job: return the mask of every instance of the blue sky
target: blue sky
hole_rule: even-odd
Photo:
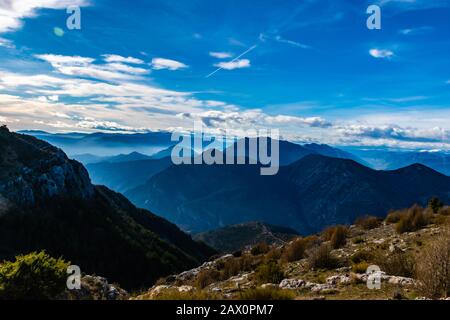
[[[0,0],[0,121],[15,129],[40,129],[50,131],[110,131],[133,132],[151,130],[190,130],[194,120],[202,120],[213,133],[230,128],[239,133],[249,128],[278,128],[286,139],[297,141],[311,141],[342,145],[384,146],[427,149],[450,149],[450,38],[450,0],[360,0],[234,1],[186,0],[182,1],[142,0],[133,1],[89,0]],[[366,29],[366,9],[371,4],[380,5],[382,12],[382,30]],[[78,4],[81,8],[81,30],[67,30],[66,25],[66,7]]]

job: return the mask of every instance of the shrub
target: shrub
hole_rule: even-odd
[[[64,291],[66,286],[67,270],[69,263],[60,258],[56,259],[48,255],[44,250],[40,252],[33,252],[29,254],[17,256],[13,262],[5,262],[0,265],[0,299],[17,300],[44,300],[53,299]]]
[[[431,223],[433,218],[432,216],[419,206],[416,205],[411,208],[407,210],[406,214],[402,215],[396,226],[396,231],[399,233],[411,232],[416,231]]]
[[[438,213],[439,215],[446,216],[450,216],[450,207],[448,206],[441,208]]]
[[[153,300],[171,300],[180,301],[185,300],[183,301],[196,300],[219,300],[224,299],[215,293],[208,292],[203,290],[197,290],[190,292],[180,292],[176,289],[167,289],[169,290],[164,290],[159,293],[153,297]],[[146,297],[143,298],[146,300]]]
[[[262,284],[267,283],[279,284],[285,277],[285,276],[279,265],[275,262],[273,261],[269,261],[271,262],[261,264],[258,268],[255,275],[258,282]]]
[[[356,219],[355,224],[356,225],[365,230],[369,230],[374,229],[380,226],[382,221],[383,220],[379,218],[374,216],[369,216],[365,215],[367,216],[360,217]]]
[[[365,242],[365,239],[363,237],[359,236],[353,239],[353,241],[354,244],[360,244]]]
[[[241,293],[239,298],[242,300],[256,300],[260,301],[269,300],[291,300],[295,298],[295,293],[289,290],[283,290],[275,288],[257,288],[255,289],[250,289],[245,291]]]
[[[352,271],[356,273],[360,273],[361,274],[366,273],[367,270],[370,265],[369,263],[365,262],[358,262],[360,263],[353,264],[352,267]]]
[[[447,228],[444,233],[440,235],[433,241],[427,245],[425,247],[419,255],[417,261],[416,277],[421,283],[420,289],[424,295],[430,298],[435,298],[448,297],[450,294],[450,230]]]
[[[283,261],[292,262],[300,260],[304,257],[305,251],[307,247],[308,243],[303,239],[299,238],[288,244],[290,245],[286,248],[281,257]]]
[[[270,246],[266,243],[264,242],[262,242],[254,246],[251,250],[251,254],[255,256],[258,255],[265,254],[270,250]]]
[[[335,268],[339,266],[339,261],[332,253],[332,248],[328,245],[324,244],[320,246],[311,250],[310,251],[308,257],[308,264],[310,268],[317,269],[331,269]]]
[[[374,259],[374,255],[372,252],[364,250],[362,250],[353,254],[350,258],[351,262],[355,263],[356,264],[363,262],[369,262],[373,260]]]
[[[348,233],[348,228],[345,226],[338,225],[340,226],[336,226],[335,230],[331,238],[331,245],[333,249],[336,249],[340,248],[346,244],[346,241]]]
[[[407,210],[400,210],[398,211],[393,211],[389,213],[388,214],[385,220],[387,222],[385,223],[391,224],[398,223],[402,217],[403,217],[407,214]]]
[[[280,248],[272,248],[265,256],[265,260],[268,261],[276,261],[280,259],[282,255],[282,249]]]
[[[196,286],[201,289],[205,288],[206,287],[211,284],[220,280],[220,272],[214,269],[205,269],[200,272],[197,276],[196,281]]]
[[[441,202],[439,198],[435,197],[432,197],[428,203],[428,206],[431,210],[432,208],[433,213],[437,214],[442,207],[443,209],[444,204]]]
[[[411,254],[407,253],[394,253],[386,256],[378,256],[375,260],[375,264],[379,266],[382,271],[386,272],[386,274],[390,275],[408,277],[414,277],[415,273],[415,259]]]

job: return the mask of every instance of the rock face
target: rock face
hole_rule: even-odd
[[[68,159],[64,152],[38,139],[28,136],[9,132],[7,128],[1,127],[0,135],[0,260],[9,260],[19,254],[24,254],[34,251],[45,250],[53,256],[62,256],[73,264],[78,265],[84,273],[101,275],[129,290],[152,284],[160,277],[190,269],[200,264],[216,252],[205,245],[196,242],[174,225],[148,211],[136,208],[125,197],[104,187],[92,185],[86,170],[80,163]]]
[[[2,202],[17,203],[23,206],[32,206],[44,202],[53,197],[64,195],[85,199],[93,198],[94,194],[94,188],[91,183],[87,172],[81,164],[68,158],[63,151],[33,137],[11,133],[3,126],[0,130],[0,165],[2,169],[0,173],[0,194],[4,197]]]
[[[66,300],[124,300],[128,299],[129,295],[126,291],[117,286],[110,284],[107,279],[102,277],[96,276],[86,275],[81,278],[81,288],[76,290],[68,290],[59,298]]]

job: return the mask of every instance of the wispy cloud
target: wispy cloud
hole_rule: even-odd
[[[238,69],[247,68],[251,66],[250,60],[246,59],[240,59],[236,60],[227,62],[221,62],[214,65],[215,66],[221,69],[230,70]]]
[[[233,54],[228,52],[210,52],[209,55],[215,58],[221,59],[225,59],[230,58],[234,55]]]
[[[207,75],[206,78],[210,77],[219,71],[223,69],[230,70],[250,67],[250,60],[246,59],[239,59],[241,58],[250,52],[254,50],[257,46],[258,45],[253,45],[253,46],[249,48],[236,57],[232,60],[228,62],[222,62],[218,64],[214,65],[219,68]]]
[[[432,31],[433,29],[433,27],[427,26],[421,26],[423,27],[412,28],[408,28],[399,30],[399,34],[404,35],[420,35],[428,33]]]
[[[40,55],[35,55],[36,58],[43,60],[51,64],[54,69],[58,72],[65,75],[84,77],[105,80],[122,80],[137,79],[142,75],[148,74],[150,70],[134,67],[120,63],[93,64],[96,59],[78,56],[66,56],[50,54],[42,54]],[[113,59],[112,61],[117,60],[118,59]]]
[[[1,38],[0,36],[0,47],[3,47],[11,49],[15,48],[15,46],[12,41],[8,40],[9,39]]]
[[[136,64],[144,64],[144,61],[140,59],[132,57],[124,57],[119,55],[107,54],[105,55],[103,55],[103,57],[105,61],[110,63],[115,62],[123,63]]]
[[[2,0],[0,3],[0,33],[9,32],[22,28],[23,19],[28,18],[35,17],[39,9],[64,9],[70,6],[85,6],[89,5],[89,0],[22,0],[18,1],[12,0]]]
[[[394,52],[390,50],[386,49],[380,49],[374,48],[369,50],[369,53],[372,57],[377,58],[385,59],[386,58],[390,58],[394,56]]]
[[[161,58],[153,58],[151,64],[153,69],[156,70],[168,69],[173,71],[186,68],[188,67],[187,65],[181,62],[169,59]]]

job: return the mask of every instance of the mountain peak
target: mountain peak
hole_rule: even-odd
[[[51,197],[58,196],[89,198],[93,196],[94,190],[87,172],[81,164],[68,158],[63,151],[45,142],[31,136],[10,132],[6,127],[2,127],[0,134],[0,193],[10,202],[18,206],[27,206],[42,202]]]

